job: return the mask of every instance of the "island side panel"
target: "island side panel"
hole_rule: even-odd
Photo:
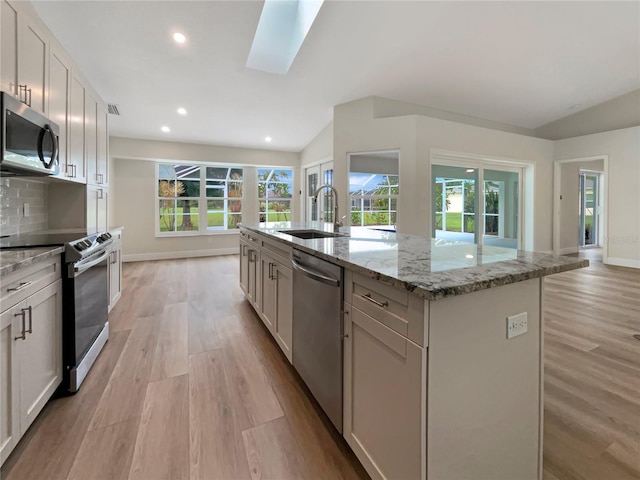
[[[541,278],[430,302],[428,365],[427,477],[436,480],[475,478],[534,480],[539,478],[541,428],[542,349],[541,322]],[[528,332],[507,340],[507,317],[527,312]]]

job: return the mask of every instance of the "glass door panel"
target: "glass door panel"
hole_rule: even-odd
[[[306,168],[305,196],[306,200],[306,221],[318,221],[318,210],[317,206],[313,201],[313,196],[317,188],[321,185],[320,180],[320,166]]]
[[[580,246],[585,246],[598,245],[598,218],[597,214],[598,198],[598,175],[580,174]]]
[[[519,201],[520,180],[519,182],[519,172],[484,169],[483,174],[484,185],[483,240],[484,245],[492,245],[518,249]]]
[[[479,217],[478,212],[476,194],[476,188],[478,176],[478,169],[443,165],[432,165],[432,190],[433,194],[432,233],[432,238],[472,243],[477,243],[477,226]]]

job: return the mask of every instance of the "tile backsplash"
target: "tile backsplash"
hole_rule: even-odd
[[[0,234],[8,235],[48,229],[48,219],[47,206],[48,184],[29,179],[0,177]],[[28,204],[28,216],[25,216],[25,204]]]

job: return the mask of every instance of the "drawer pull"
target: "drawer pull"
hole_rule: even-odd
[[[381,307],[388,307],[389,303],[387,301],[381,302],[378,301],[372,298],[370,293],[365,293],[367,294],[361,294],[360,296],[365,299]]]
[[[7,289],[7,292],[13,292],[18,291],[24,288],[25,288],[33,283],[32,281],[27,281],[29,282],[20,282],[19,286]]]
[[[28,311],[29,315],[29,327],[27,331],[26,329],[26,333],[32,334],[33,333],[32,326],[33,328],[32,321],[32,306],[30,305],[25,309],[21,309],[23,313],[23,320],[24,318],[24,313]]]

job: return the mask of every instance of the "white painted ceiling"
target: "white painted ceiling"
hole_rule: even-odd
[[[111,135],[120,136],[300,151],[332,119],[332,106],[372,94],[532,129],[640,87],[640,2],[522,2],[326,1],[288,74],[283,76],[247,69],[245,65],[262,7],[261,1],[80,1],[33,1],[35,9],[106,102],[118,104],[122,117],[111,117]],[[177,30],[188,36],[185,46],[176,45],[170,37]],[[176,113],[178,106],[189,110],[185,118]],[[171,133],[161,133],[160,126],[169,125]],[[264,140],[266,135],[274,139],[269,145]]]

